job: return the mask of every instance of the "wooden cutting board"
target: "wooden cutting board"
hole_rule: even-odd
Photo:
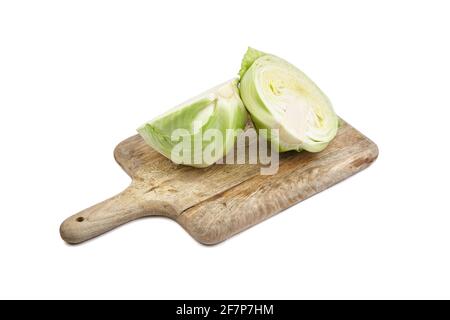
[[[80,243],[104,233],[118,226],[141,217],[153,215],[165,216],[175,220],[194,238],[204,244],[216,244],[333,185],[369,166],[378,157],[378,149],[375,144],[348,124],[343,121],[336,137],[325,150],[319,153],[298,152],[289,152],[281,154],[278,172],[274,175],[260,175],[260,165],[215,165],[202,169],[176,165],[149,147],[139,135],[132,136],[119,144],[116,148],[114,154],[116,160],[132,179],[131,185],[120,194],[71,216],[62,223],[60,230],[61,237],[68,243]]]

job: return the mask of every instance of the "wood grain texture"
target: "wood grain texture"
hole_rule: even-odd
[[[116,147],[114,154],[116,160],[132,179],[130,186],[120,194],[70,217],[63,222],[60,229],[61,237],[69,243],[79,243],[92,238],[132,220],[151,215],[166,216],[175,220],[194,238],[203,244],[216,244],[329,187],[369,166],[378,157],[378,149],[375,144],[348,124],[343,121],[337,136],[324,151],[318,153],[298,152],[288,152],[280,155],[280,167],[276,175],[260,175],[260,166],[248,164],[238,165],[215,165],[202,169],[176,165],[149,147],[138,135],[128,138]]]

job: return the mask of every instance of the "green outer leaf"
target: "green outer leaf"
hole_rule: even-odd
[[[241,79],[246,72],[257,59],[267,54],[265,53],[257,50],[250,47],[249,46],[242,60],[241,64],[241,68],[239,72],[240,79]]]

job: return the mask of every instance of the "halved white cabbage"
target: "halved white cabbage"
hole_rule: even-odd
[[[205,167],[211,165],[224,156],[233,147],[238,129],[244,129],[247,118],[247,113],[239,96],[237,85],[237,78],[215,87],[202,94],[183,103],[162,115],[136,129],[148,144],[163,155],[176,163],[198,167]]]
[[[243,59],[240,72],[240,94],[245,106],[249,112],[255,126],[259,129],[278,129],[277,142],[273,139],[272,143],[276,143],[280,152],[291,150],[317,152],[322,151],[336,135],[338,127],[338,119],[328,98],[304,73],[283,59],[254,49],[249,48]]]

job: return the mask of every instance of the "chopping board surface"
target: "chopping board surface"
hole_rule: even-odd
[[[119,144],[114,151],[115,159],[132,179],[130,186],[121,193],[107,200],[70,217],[63,222],[60,229],[61,237],[69,243],[79,243],[92,238],[132,220],[145,216],[155,215],[166,216],[175,220],[194,238],[203,244],[216,244],[325,189],[369,166],[378,157],[378,150],[375,144],[348,124],[343,121],[338,134],[326,149],[320,153],[290,152],[280,154],[278,173],[271,175],[260,175],[260,165],[245,164],[239,165],[215,165],[202,169],[174,164],[147,145],[139,135],[132,136]]]

